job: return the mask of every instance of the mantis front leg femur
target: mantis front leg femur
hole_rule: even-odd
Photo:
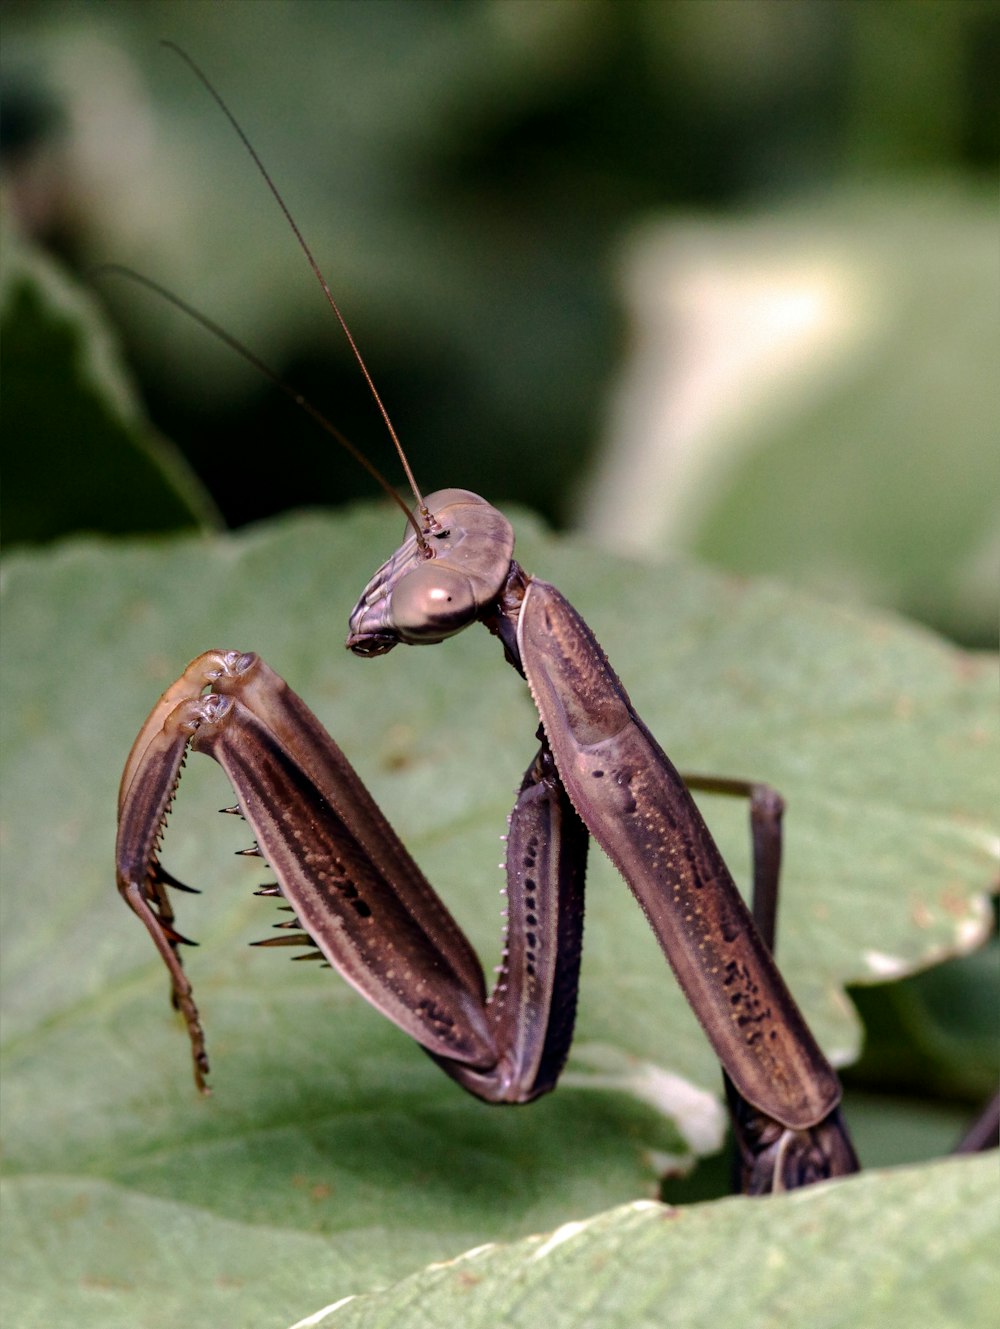
[[[632,889],[725,1070],[746,1188],[754,1192],[785,1188],[853,1171],[858,1165],[839,1114],[840,1086],[791,996],[684,782],[641,721],[585,622],[555,588],[525,574],[513,560],[512,527],[494,507],[464,490],[443,490],[425,500],[436,521],[408,539],[371,581],[351,616],[348,646],[359,655],[383,654],[399,643],[438,643],[478,619],[501,639],[507,659],[527,680],[541,719],[539,751],[527,769],[511,818],[507,848],[508,928],[498,982],[488,995],[479,962],[459,928],[342,753],[301,699],[256,655],[211,651],[197,658],[156,704],[132,748],[119,790],[118,888],[149,931],[171,973],[174,1000],[188,1024],[198,1085],[204,1089],[208,1066],[199,1014],[176,950],[180,942],[166,888],[177,884],[158,862],[159,840],[187,748],[210,754],[228,773],[244,815],[293,915],[287,931],[267,944],[312,946],[369,1001],[410,1035],[466,1090],[492,1103],[524,1103],[553,1088],[570,1049],[582,940],[584,876],[589,835],[605,850]]]

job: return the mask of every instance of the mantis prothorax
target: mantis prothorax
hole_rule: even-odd
[[[490,994],[471,946],[336,744],[298,695],[256,655],[210,650],[192,662],[156,703],[132,747],[120,785],[116,861],[119,891],[149,931],[171,975],[173,999],[187,1022],[198,1088],[205,1089],[208,1064],[198,1010],[177,952],[181,942],[166,887],[180,885],[159,863],[159,842],[188,746],[222,765],[276,883],[257,893],[282,897],[294,914],[281,935],[261,945],[306,945],[419,1044],[462,1088],[491,1103],[525,1103],[554,1088],[570,1048],[576,1004],[588,840],[594,838],[628,882],[723,1066],[746,1191],[760,1194],[854,1172],[858,1164],[840,1114],[840,1084],[795,1004],[771,955],[780,845],[781,800],[769,789],[721,779],[689,783],[750,796],[755,855],[755,924],[681,776],[641,721],[587,624],[556,588],[529,575],[514,560],[512,526],[496,508],[469,491],[448,488],[422,498],[413,484],[417,502],[404,543],[373,577],[350,616],[347,646],[360,657],[384,654],[398,644],[437,644],[478,620],[499,638],[507,660],[526,680],[540,717],[539,748],[522,781],[507,834],[508,931],[497,983]],[[385,412],[348,331],[348,337],[385,419]]]

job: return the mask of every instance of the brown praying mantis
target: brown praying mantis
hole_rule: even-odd
[[[490,1103],[526,1103],[554,1088],[570,1051],[581,954],[586,859],[590,837],[603,849],[631,888],[724,1069],[745,1191],[758,1195],[851,1173],[859,1166],[839,1109],[841,1086],[791,996],[771,954],[781,843],[781,798],[767,787],[730,780],[682,778],[641,720],[584,619],[556,588],[524,571],[514,559],[513,527],[497,509],[468,490],[447,489],[422,497],[364,362],[318,267],[267,172],[228,109],[189,57],[179,52],[229,117],[287,217],[346,334],[399,453],[416,501],[405,541],[369,582],[349,618],[348,649],[362,657],[385,654],[398,644],[438,644],[478,621],[498,638],[507,661],[526,681],[540,718],[539,747],[522,780],[506,836],[507,928],[497,983],[488,994],[479,961],[463,933],[335,742],[300,697],[255,654],[209,650],[191,663],[155,704],[131,748],[120,783],[116,859],[118,889],[147,928],[171,976],[173,1002],[186,1020],[198,1088],[205,1090],[209,1067],[199,1013],[181,959],[168,887],[183,887],[159,862],[160,841],[188,747],[221,764],[236,793],[237,805],[277,880],[256,894],[280,897],[293,914],[278,936],[258,945],[306,945],[417,1043],[464,1089]],[[747,908],[688,788],[749,796],[754,854],[754,912]],[[269,370],[208,320],[194,315],[272,377]]]

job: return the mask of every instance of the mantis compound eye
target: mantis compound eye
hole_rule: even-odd
[[[436,643],[460,631],[476,619],[479,606],[473,583],[467,575],[432,559],[403,576],[392,590],[390,600],[390,616],[392,625],[401,641],[411,644],[425,644]]]

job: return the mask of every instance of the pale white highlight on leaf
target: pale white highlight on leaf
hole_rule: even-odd
[[[831,985],[825,990],[830,1006],[843,1012],[844,1019],[852,1024],[857,1024],[857,1015],[853,1004],[842,988],[836,985]],[[851,1041],[844,1044],[827,1045],[824,1050],[832,1065],[837,1068],[852,1064],[857,1059],[857,1045]]]
[[[981,844],[988,853],[995,859],[1000,859],[1000,836],[984,833],[973,834],[972,838],[974,842]]]
[[[965,919],[958,924],[956,936],[959,945],[963,948],[973,948],[984,942],[989,931],[989,921],[984,910],[984,916]]]
[[[898,977],[908,972],[910,966],[905,961],[898,957],[874,950],[864,951],[864,960],[871,971],[880,977],[889,978]]]
[[[652,1171],[659,1177],[683,1178],[688,1176],[692,1171],[696,1161],[696,1155],[692,1153],[674,1153],[658,1150],[647,1150],[645,1156]]]
[[[672,1120],[683,1139],[696,1155],[709,1154],[721,1149],[726,1129],[726,1113],[715,1095],[657,1065],[631,1057],[617,1049],[597,1044],[586,1044],[575,1048],[573,1069],[562,1076],[562,1083],[588,1089],[616,1089],[630,1094]],[[578,1069],[582,1064],[594,1067],[594,1072]]]
[[[496,1243],[485,1243],[478,1246],[471,1248],[448,1260],[432,1263],[427,1268],[436,1270],[448,1268],[464,1261],[472,1260],[495,1248]]]
[[[289,1329],[307,1329],[311,1326],[319,1325],[327,1316],[331,1315],[348,1303],[356,1299],[356,1294],[350,1294],[302,1319],[291,1325]]]
[[[554,1231],[530,1257],[533,1262],[548,1255],[552,1250],[578,1235],[585,1230],[587,1223],[582,1221],[572,1221],[562,1225]]]

